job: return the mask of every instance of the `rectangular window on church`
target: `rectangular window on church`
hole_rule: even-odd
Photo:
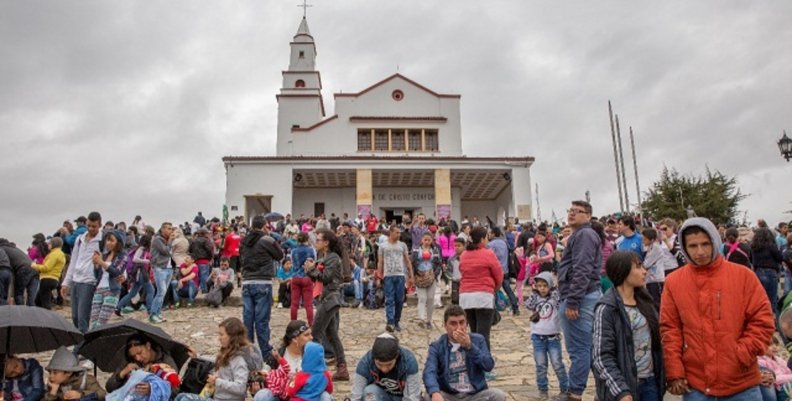
[[[423,151],[422,147],[421,130],[408,130],[409,145],[409,151]]]
[[[438,137],[438,130],[430,129],[425,130],[425,135],[424,139],[425,143],[425,151],[431,152],[435,152],[439,150]]]
[[[391,151],[401,151],[405,150],[405,141],[404,132],[400,130],[391,130]]]
[[[371,130],[366,130],[360,129],[362,130],[358,130],[358,151],[371,151],[372,149],[371,134]]]
[[[389,139],[387,130],[375,130],[375,151],[389,151]]]

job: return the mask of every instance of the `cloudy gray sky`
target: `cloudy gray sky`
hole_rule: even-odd
[[[543,217],[566,209],[569,200],[589,190],[597,213],[618,209],[606,100],[611,98],[624,126],[634,126],[642,185],[646,190],[665,165],[687,173],[702,174],[706,166],[738,177],[740,188],[751,196],[740,205],[752,219],[766,217],[771,223],[790,218],[792,165],[782,160],[775,143],[784,128],[792,133],[792,23],[792,2],[677,1],[645,3],[606,1],[533,2],[529,1],[428,1],[314,0],[308,11],[309,26],[316,40],[328,114],[332,114],[332,92],[358,91],[398,71],[435,91],[462,94],[463,147],[468,155],[536,156],[531,178],[540,186]],[[26,245],[34,232],[51,232],[64,220],[98,209],[109,219],[129,221],[138,213],[149,223],[190,220],[198,209],[209,215],[220,215],[225,191],[224,155],[274,155],[278,91],[288,60],[289,44],[302,16],[297,0],[213,2],[179,1],[76,2],[19,0],[0,2],[0,184],[0,234]],[[634,202],[635,190],[630,173],[628,186]]]

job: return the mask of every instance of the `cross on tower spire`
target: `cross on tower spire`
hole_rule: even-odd
[[[313,5],[311,5],[307,4],[307,0],[303,0],[303,4],[299,5],[296,6],[298,7],[302,7],[303,9],[303,18],[306,18],[307,10],[308,7],[313,7]]]

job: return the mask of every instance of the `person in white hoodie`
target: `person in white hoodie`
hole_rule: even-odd
[[[568,375],[563,361],[561,348],[561,327],[558,313],[560,300],[558,290],[554,288],[554,280],[551,272],[542,272],[535,276],[534,290],[525,302],[526,308],[532,313],[531,318],[532,325],[531,334],[536,370],[536,382],[542,399],[548,399],[548,381],[547,377],[548,357],[558,378],[561,394],[565,394],[569,387]]]
[[[659,312],[659,308],[663,287],[665,280],[666,271],[671,271],[679,267],[676,259],[663,241],[659,240],[658,232],[652,228],[647,228],[642,231],[643,250],[645,255],[643,264],[647,270],[646,287],[654,302],[656,308]]]

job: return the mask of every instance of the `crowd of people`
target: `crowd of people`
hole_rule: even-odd
[[[488,385],[497,377],[491,342],[503,313],[528,314],[537,388],[542,398],[550,399],[548,369],[551,364],[560,388],[555,400],[581,400],[592,372],[598,400],[661,400],[666,392],[691,400],[788,400],[792,371],[781,355],[787,337],[775,327],[780,312],[779,277],[784,277],[785,294],[792,288],[792,237],[785,222],[771,228],[761,219],[756,228],[717,226],[705,218],[690,218],[682,224],[667,218],[652,222],[626,215],[595,217],[588,201],[573,201],[564,225],[510,221],[503,225],[471,219],[434,221],[421,214],[390,222],[371,216],[254,216],[250,221],[205,219],[200,212],[193,222],[176,225],[166,222],[154,229],[137,216],[131,224],[104,222],[98,211],[65,223],[53,235],[36,234],[27,252],[0,238],[0,302],[51,308],[69,299],[73,324],[83,333],[103,327],[114,316],[145,310],[150,324],[161,324],[171,308],[196,308],[198,297],[209,307],[221,307],[235,287],[241,287],[242,315],[224,320],[218,327],[220,351],[203,388],[186,391],[177,373],[180,368],[169,354],[144,335],[129,338],[126,364],[119,367],[103,388],[79,363],[76,350],[58,349],[47,367],[48,383],[37,360],[12,356],[6,359],[4,394],[16,400],[94,399],[211,400],[333,400],[333,382],[352,381],[351,400],[505,400],[505,393]],[[384,309],[382,333],[350,372],[340,331],[342,307]],[[418,327],[432,333],[435,309],[444,307],[442,334],[429,346],[422,370],[413,351],[399,342],[406,295],[416,293]],[[290,319],[280,345],[272,345],[270,321],[273,307],[289,308]],[[303,308],[306,320],[297,320]]]

